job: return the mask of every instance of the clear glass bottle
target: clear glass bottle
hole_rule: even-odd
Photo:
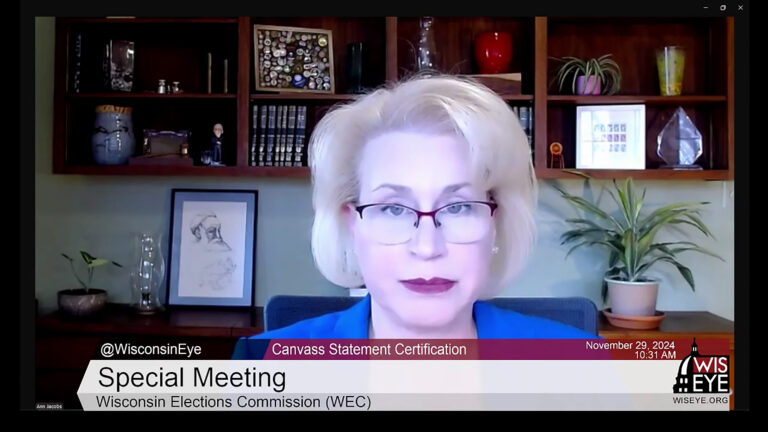
[[[134,242],[135,246],[135,257],[134,266],[131,273],[131,281],[134,300],[133,304],[138,313],[151,314],[161,310],[159,298],[159,292],[165,278],[165,262],[162,254],[161,243],[161,234],[143,232],[136,234]]]
[[[434,17],[420,17],[420,28],[417,49],[416,67],[418,72],[427,71],[431,70],[436,71],[437,67],[438,54],[434,26]]]

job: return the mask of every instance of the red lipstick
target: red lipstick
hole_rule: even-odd
[[[432,294],[441,293],[450,290],[455,285],[456,281],[436,277],[428,280],[421,278],[405,280],[401,280],[400,283],[404,285],[408,289],[415,292],[425,294]]]

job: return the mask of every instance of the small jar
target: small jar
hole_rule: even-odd
[[[159,79],[157,93],[160,94],[165,94],[167,93],[167,89],[165,80],[163,79]]]

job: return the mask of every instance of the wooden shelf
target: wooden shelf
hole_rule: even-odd
[[[54,173],[90,175],[243,176],[309,179],[308,167],[249,167],[254,105],[308,105],[305,142],[331,105],[357,100],[362,95],[289,92],[257,92],[254,81],[253,24],[332,29],[336,91],[344,92],[348,84],[345,49],[349,42],[362,41],[369,45],[366,88],[376,88],[410,75],[414,60],[409,43],[419,37],[418,17],[251,17],[175,18],[57,18],[53,159]],[[494,87],[501,98],[511,105],[526,105],[533,109],[532,124],[536,174],[541,179],[579,178],[574,174],[547,167],[549,145],[556,140],[564,145],[565,166],[575,166],[575,107],[579,105],[646,104],[646,167],[656,167],[663,163],[655,154],[653,139],[680,105],[701,132],[704,152],[698,161],[705,169],[700,171],[646,170],[589,170],[584,172],[596,179],[632,178],[652,180],[728,180],[734,178],[734,18],[650,18],[440,17],[434,25],[441,53],[436,66],[441,72],[462,75],[478,74],[472,58],[473,36],[483,31],[506,31],[514,37],[513,58],[509,70],[521,73],[520,88]],[[90,143],[94,105],[120,102],[134,107],[134,130],[191,130],[190,154],[199,155],[212,124],[222,123],[227,131],[226,167],[92,166]],[[610,96],[584,96],[549,94],[555,69],[549,58],[566,56],[593,57],[611,52],[622,70],[622,94]],[[134,93],[102,92],[101,56],[103,41],[112,37],[135,41],[140,50],[136,58]],[[653,56],[657,47],[672,44],[685,45],[689,51],[683,81],[682,96],[659,97],[656,67]],[[207,53],[214,53],[214,76],[223,58],[229,59],[229,89],[237,93],[207,95]],[[75,34],[82,36],[83,59],[80,94],[69,93]],[[158,78],[171,78],[191,93],[161,95],[154,93]],[[223,91],[221,76],[213,79],[214,91]]]
[[[700,311],[664,311],[666,317],[661,323],[659,328],[642,330],[630,329],[616,327],[609,323],[603,313],[599,313],[598,334],[607,340],[624,339],[629,339],[633,340],[640,339],[665,340],[684,339],[691,341],[695,338],[701,341],[705,339],[728,339],[730,361],[729,374],[730,387],[732,391],[730,398],[730,408],[734,410],[735,384],[735,355],[734,322],[708,312]]]
[[[534,99],[532,95],[521,95],[505,94],[501,94],[500,97],[506,101],[533,101],[533,98]]]
[[[182,166],[152,166],[130,165],[106,166],[85,166],[65,166],[63,171],[54,173],[61,174],[102,175],[134,175],[157,176],[201,176],[224,177],[272,177],[295,178],[310,178],[310,171],[308,167],[240,167],[234,166],[228,167]]]
[[[183,308],[167,310],[154,315],[141,315],[136,313],[127,305],[110,303],[99,317],[83,320],[74,320],[55,313],[38,318],[37,323],[37,331],[44,334],[74,333],[78,334],[133,335],[193,336],[204,337],[239,337],[245,334],[251,335],[263,332],[263,312],[261,306],[250,310],[226,310]]]
[[[330,101],[349,101],[354,100],[362,95],[354,94],[332,94],[310,93],[303,93],[288,92],[284,93],[275,93],[253,94],[249,95],[251,100],[298,100],[321,101],[327,100]]]
[[[637,180],[729,180],[729,170],[681,170],[659,169],[647,169],[645,170],[574,170],[585,174],[595,179],[624,179],[630,177]],[[544,168],[536,168],[535,172],[538,179],[579,179],[583,177],[567,170]]]
[[[223,94],[219,93],[215,94],[199,93],[160,94],[152,92],[138,93],[129,93],[72,93],[67,95],[67,99],[237,99],[237,94]]]
[[[36,318],[35,338],[35,369],[36,377],[35,390],[38,400],[61,402],[65,409],[82,409],[77,391],[88,364],[105,341],[160,345],[182,343],[192,346],[199,346],[202,355],[193,358],[216,359],[230,358],[238,338],[263,333],[263,307],[236,310],[196,308],[185,308],[166,310],[154,315],[138,315],[128,305],[108,304],[99,316],[85,319],[75,319],[61,316],[57,312]]]
[[[680,96],[637,95],[590,96],[558,95],[549,95],[546,100],[551,104],[576,104],[580,105],[601,104],[655,104],[662,105],[666,104],[673,105],[683,105],[713,103],[720,103],[728,101],[725,95],[702,95]]]
[[[355,94],[335,94],[295,93],[290,92],[288,93],[256,94],[250,94],[250,100],[300,100],[321,101],[325,100],[332,101],[352,101],[363,95]],[[507,101],[533,101],[533,95],[509,94],[500,94],[501,98]]]

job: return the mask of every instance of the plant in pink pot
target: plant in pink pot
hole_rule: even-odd
[[[621,72],[617,63],[610,58],[612,54],[606,54],[598,58],[582,59],[570,56],[560,58],[550,57],[561,64],[556,70],[554,81],[561,93],[568,88],[575,95],[612,95],[619,91],[621,86]]]
[[[693,291],[695,288],[694,278],[690,269],[678,261],[678,254],[691,251],[709,255],[722,260],[719,256],[689,241],[656,242],[655,238],[662,229],[670,226],[691,227],[708,237],[713,236],[700,217],[700,206],[708,202],[682,202],[666,205],[648,213],[642,213],[645,196],[645,190],[639,195],[635,189],[633,179],[629,178],[622,184],[613,183],[617,194],[607,191],[619,207],[619,217],[614,217],[585,198],[572,195],[555,186],[566,201],[587,216],[565,220],[572,228],[561,235],[562,244],[573,244],[566,257],[582,246],[597,246],[609,252],[608,266],[603,279],[603,300],[610,299],[610,309],[604,312],[614,325],[633,328],[653,328],[664,318],[656,309],[659,280],[647,276],[647,272],[658,263],[666,263],[675,267]]]

